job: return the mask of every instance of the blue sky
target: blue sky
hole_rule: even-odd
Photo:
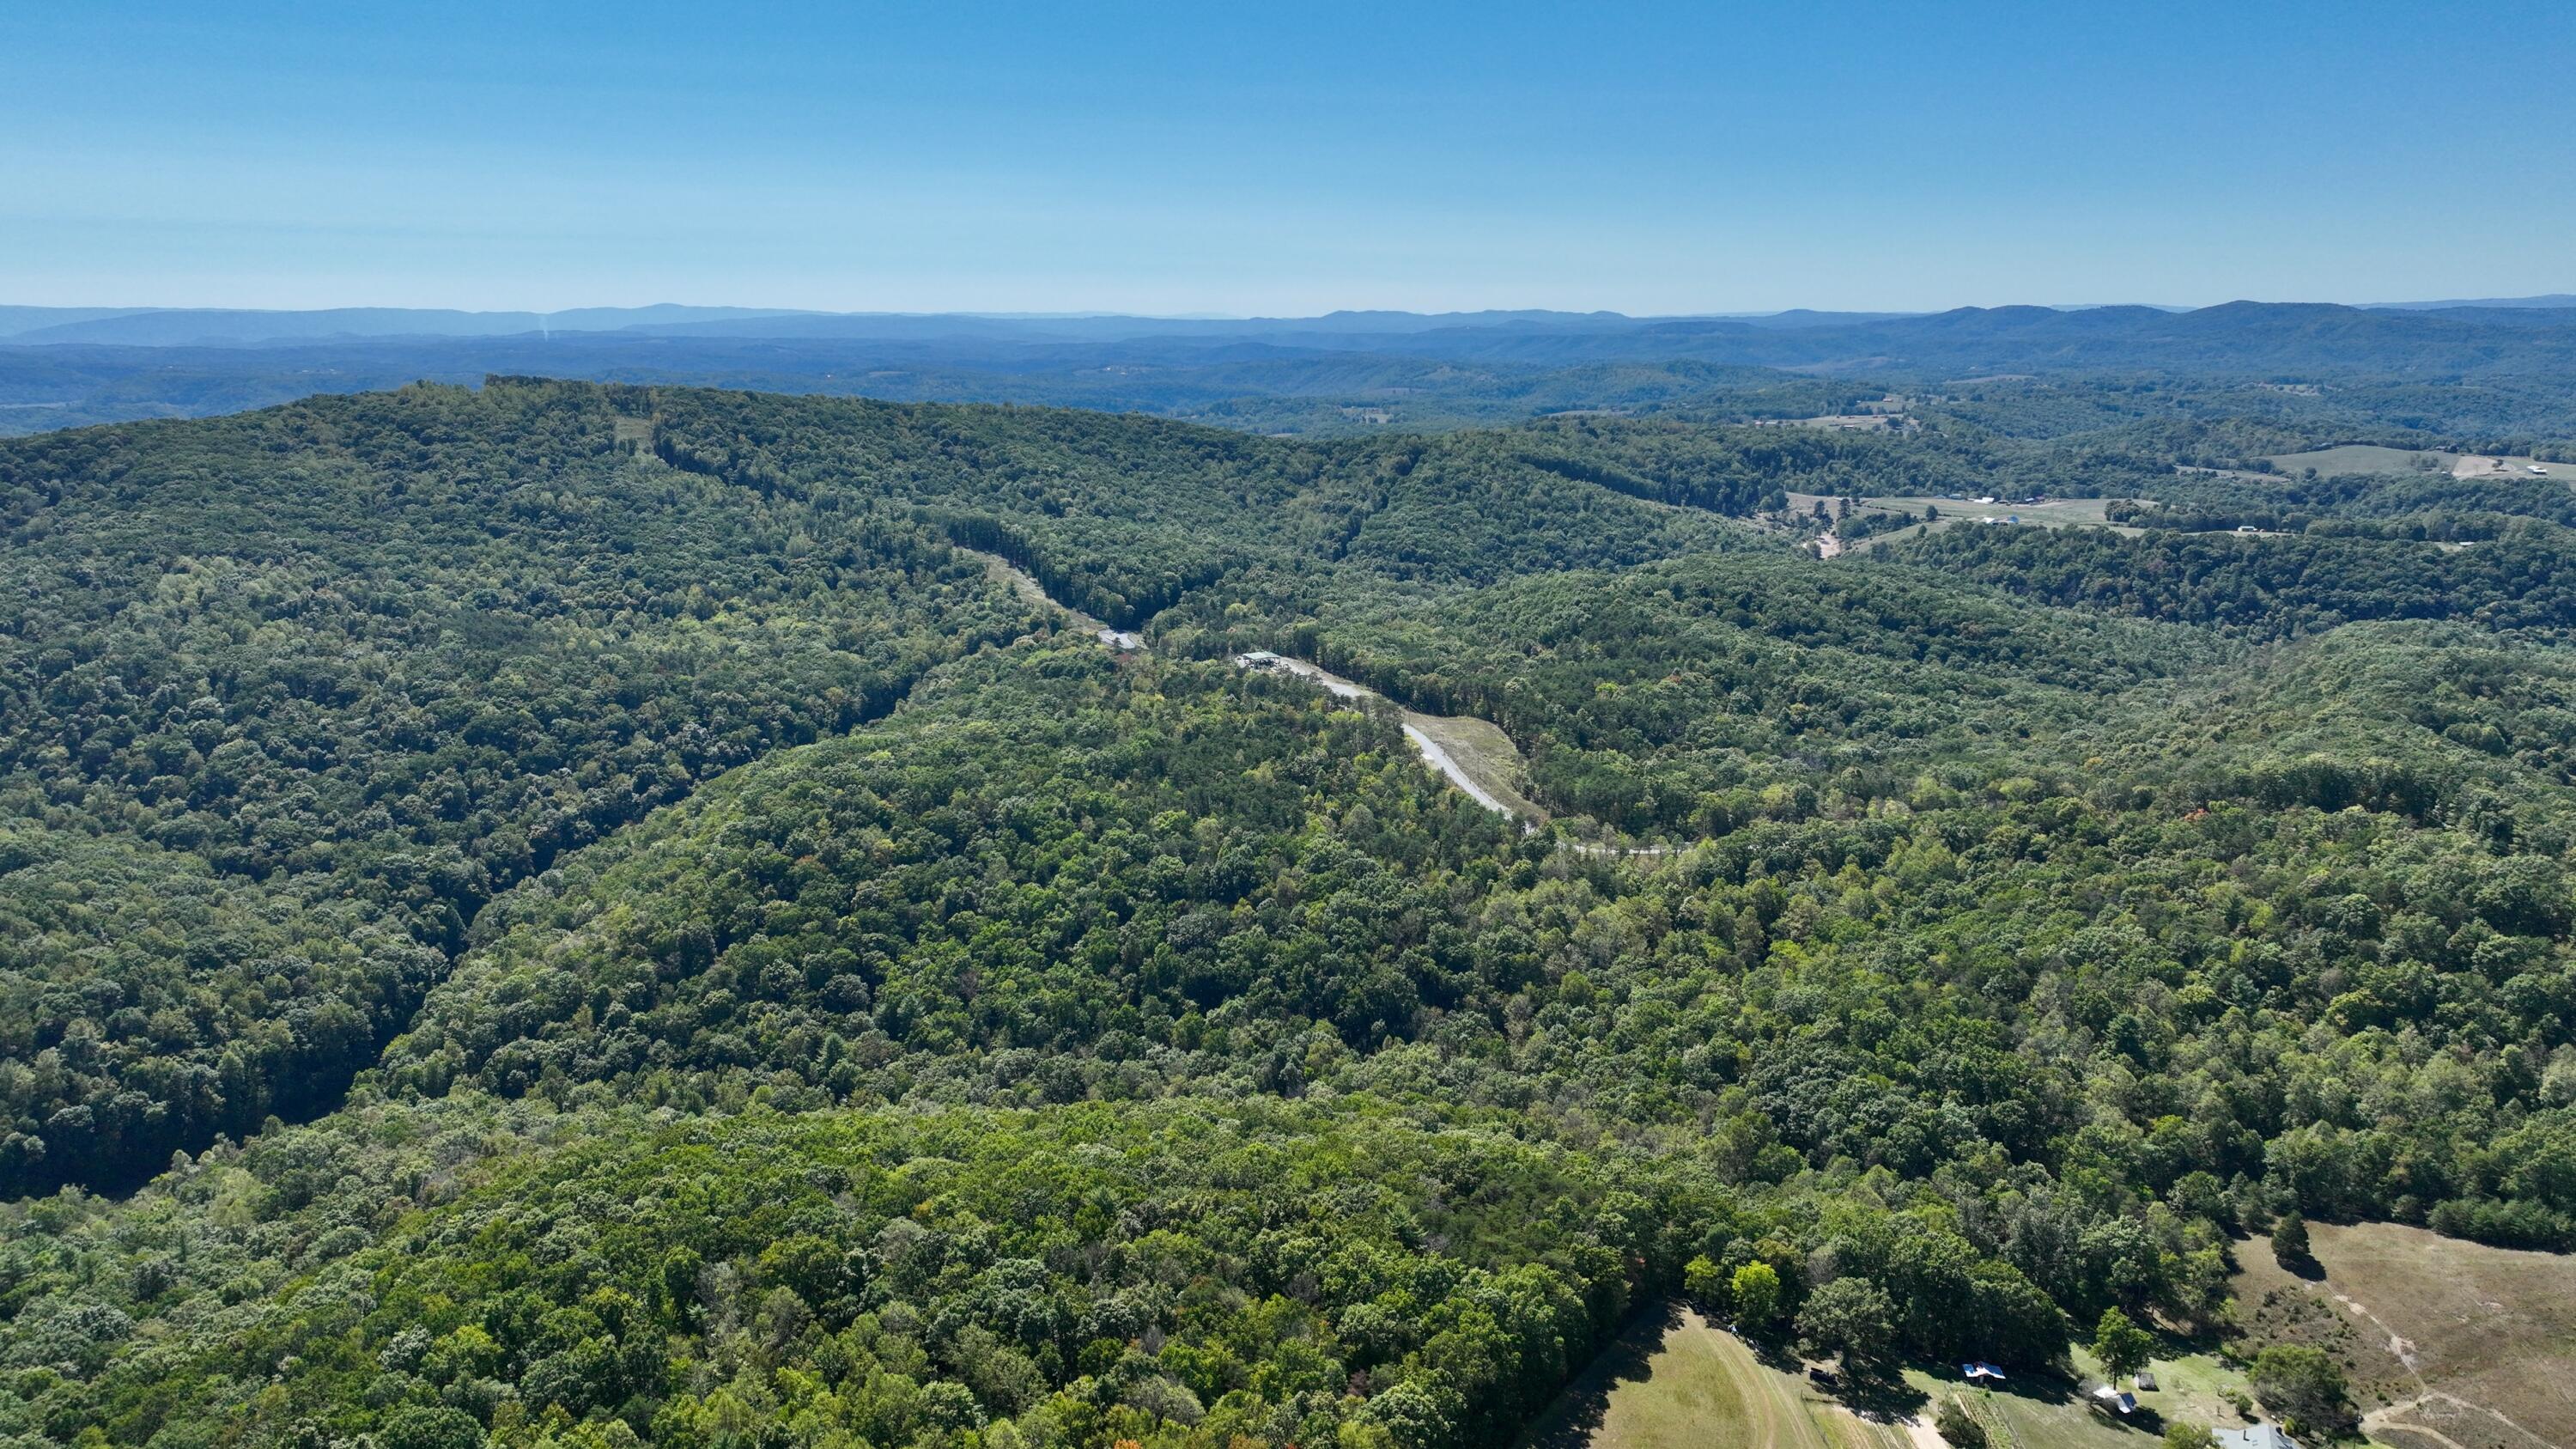
[[[2576,290],[2576,5],[2556,4],[2198,4],[1200,5],[119,4],[0,5],[0,303],[560,308],[663,300],[852,309],[1304,314],[1339,307],[1543,306],[1669,312],[2265,298],[2364,301]]]

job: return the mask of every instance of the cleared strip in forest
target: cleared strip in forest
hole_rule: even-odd
[[[1401,713],[1404,730],[1426,761],[1486,808],[1522,821],[1526,829],[1535,830],[1549,822],[1549,812],[1514,789],[1508,780],[1521,771],[1522,757],[1507,735],[1491,722],[1473,716],[1435,716],[1404,708]],[[1337,696],[1354,699],[1384,698],[1376,691],[1303,660],[1278,655],[1280,668],[1317,682]],[[1627,846],[1566,839],[1562,847],[1578,854],[1600,857],[1657,857],[1679,853],[1685,847],[1666,845]]]
[[[1517,749],[1498,727],[1482,719],[1430,715],[1407,709],[1400,709],[1402,728],[1424,760],[1486,809],[1516,818],[1533,828],[1546,824],[1549,813],[1513,788],[1508,779],[1521,765]],[[1279,655],[1279,668],[1316,682],[1335,696],[1355,700],[1384,699],[1377,691],[1305,661]]]
[[[1398,706],[1402,730],[1424,761],[1482,807],[1520,821],[1528,831],[1544,827],[1551,818],[1547,810],[1518,790],[1512,782],[1524,769],[1519,749],[1497,725],[1478,717],[1432,715]],[[991,574],[1032,604],[1043,604],[1064,613],[1075,625],[1115,650],[1143,649],[1141,636],[1117,631],[1091,615],[1055,600],[1034,577],[998,554],[959,545],[951,545],[982,560]],[[1380,692],[1309,662],[1275,654],[1276,668],[1316,683],[1335,696],[1356,701],[1386,698]],[[1681,846],[1624,846],[1569,840],[1564,847],[1579,854],[1609,857],[1655,857],[1678,853]]]
[[[1093,615],[1054,599],[1032,575],[999,554],[952,543],[956,550],[982,560],[990,576],[1008,587],[1028,604],[1052,608],[1066,615],[1077,628],[1106,644],[1122,650],[1142,649],[1141,636],[1117,630]]]
[[[1509,777],[1521,764],[1517,750],[1499,728],[1479,718],[1435,716],[1402,709],[1402,730],[1426,762],[1487,810],[1518,818],[1534,828],[1547,822],[1548,812],[1513,788]],[[1063,612],[1079,628],[1115,648],[1143,648],[1140,637],[1117,632],[1098,619],[1052,598],[1035,578],[1000,555],[958,545],[959,550],[983,560],[990,574],[1033,604],[1042,603]],[[1309,663],[1280,656],[1281,668],[1317,683],[1336,696],[1355,700],[1383,698],[1378,692]]]

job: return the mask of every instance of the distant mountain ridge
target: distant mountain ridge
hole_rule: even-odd
[[[794,316],[790,310],[656,304],[639,307],[577,308],[554,313],[397,308],[346,308],[313,310],[60,308],[0,307],[0,341],[18,345],[70,343],[146,346],[236,345],[343,338],[501,336],[550,331],[611,331],[643,326],[717,322],[745,323],[754,319]]]
[[[301,310],[0,306],[0,341],[21,345],[213,346],[399,337],[489,337],[550,332],[669,332],[743,336],[838,336],[880,339],[987,336],[1039,340],[1100,340],[1161,333],[1259,335],[1324,332],[1407,333],[1457,326],[1506,325],[1613,327],[1642,325],[1640,320],[1609,312],[1574,313],[1529,309],[1437,314],[1385,311],[1342,311],[1306,318],[1168,318],[1122,314],[835,313],[801,309],[661,304],[632,307],[589,307],[550,312],[368,307]]]
[[[1316,317],[1242,319],[795,312],[665,305],[552,313],[350,309],[310,312],[0,308],[0,435],[111,421],[238,410],[315,393],[369,390],[425,378],[469,383],[491,373],[831,392],[916,400],[999,401],[1168,413],[1270,427],[1287,421],[1263,400],[1336,397],[1378,424],[1388,400],[1448,396],[1482,419],[1510,406],[1540,411],[1647,403],[1699,385],[1683,369],[1751,369],[1910,388],[2009,374],[2170,373],[2279,382],[2527,380],[2554,387],[2576,373],[2576,306],[2370,307],[2242,301],[2188,310],[2145,305],[1965,308],[1930,314],[1788,312],[1761,316],[1652,317],[1529,310],[1434,314],[1346,311]]]
[[[2514,298],[2456,299],[2433,301],[2363,304],[2375,310],[2442,310],[2467,308],[2486,309],[2553,309],[2576,308],[2576,293],[2556,293]]]
[[[563,333],[637,338],[835,341],[992,349],[1137,346],[1196,359],[1208,348],[1255,345],[1542,365],[1619,360],[1694,360],[1770,367],[2206,365],[2299,368],[2385,367],[2444,370],[2559,364],[2564,350],[2550,335],[2576,329],[2576,293],[2550,297],[2372,306],[2241,301],[2183,310],[2148,305],[1968,307],[1933,313],[1787,311],[1768,314],[1653,316],[1524,309],[1450,313],[1344,310],[1311,317],[1171,318],[1115,314],[851,313],[670,304],[570,309],[558,312],[351,308],[293,311],[0,307],[0,346],[239,347],[534,337]]]

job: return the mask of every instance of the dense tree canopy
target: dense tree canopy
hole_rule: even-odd
[[[11,1034],[38,1060],[9,1083],[0,1185],[18,1192],[70,1181],[129,1181],[219,1131],[253,1129],[270,1106],[328,1100],[406,1017],[433,974],[409,952],[339,922],[353,911],[442,951],[463,944],[466,923],[489,896],[732,766],[880,715],[930,665],[1027,629],[1036,616],[919,528],[808,510],[635,461],[613,441],[615,398],[592,388],[411,389],[205,423],[63,434],[14,444],[0,460],[9,584],[0,625],[0,798],[11,818],[128,841],[118,871],[162,871],[165,851],[215,877],[184,896],[228,895],[242,914],[275,918],[338,891],[349,901],[286,934],[346,936],[336,960],[294,968],[270,991],[183,988],[165,972],[279,974],[218,929],[161,928],[183,951],[80,972],[96,1003],[70,1000],[49,960],[10,961]],[[157,892],[120,902],[130,929],[147,929]]]
[[[2269,638],[2320,632],[2348,622],[2381,619],[2463,619],[2494,627],[2568,629],[2576,620],[2576,533],[2549,525],[2523,524],[2483,539],[2454,543],[2319,534],[2277,540],[2226,534],[2152,532],[2132,539],[2096,530],[1960,528],[1908,541],[1891,554],[1909,564],[2001,586],[2025,597],[2145,618],[2216,627],[2239,637]]]
[[[1296,443],[1133,418],[501,381],[19,441],[0,451],[8,610],[0,619],[0,1173],[0,1443],[610,1446],[1487,1449],[1507,1442],[1638,1304],[1669,1293],[1862,1370],[1975,1356],[2046,1372],[2080,1332],[2126,1364],[2148,1325],[2219,1327],[2236,1243],[2310,1219],[2392,1218],[2516,1247],[2576,1248],[2576,661],[2561,642],[2557,524],[2513,520],[2466,548],[2316,527],[2292,539],[1965,529],[1830,564],[1730,518],[1819,475],[2025,448],[1579,417],[1442,437]],[[1492,720],[1521,752],[1536,828],[1483,809],[1421,764],[1398,707]],[[1151,648],[1111,653],[958,546],[1015,559],[1057,600],[1146,631]],[[2264,1392],[2306,1422],[2341,1423],[2339,1389],[2295,1357],[2272,1360]],[[1355,702],[1224,659],[1257,646],[1318,660],[1389,697]],[[2205,444],[2272,444],[2265,416]]]

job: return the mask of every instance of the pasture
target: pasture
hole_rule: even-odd
[[[2576,1443],[2576,1257],[2493,1248],[2394,1223],[2311,1225],[2312,1247],[2324,1276],[2310,1281],[2280,1269],[2261,1240],[2242,1245],[2236,1291],[2246,1325],[2258,1341],[2312,1342],[2342,1358],[2371,1439],[2401,1449],[2558,1449]]]
[[[2421,472],[2453,475],[2466,456],[2492,459],[2493,468],[2481,464],[2468,476],[2531,477],[2527,470],[2534,465],[2545,468],[2549,477],[2576,483],[2576,465],[2548,463],[2525,456],[2465,455],[2451,452],[2411,450],[2371,445],[2344,445],[2336,447],[2274,456],[2267,460],[2281,473],[2295,476],[2312,467],[2320,476],[2358,474],[2403,476]]]

